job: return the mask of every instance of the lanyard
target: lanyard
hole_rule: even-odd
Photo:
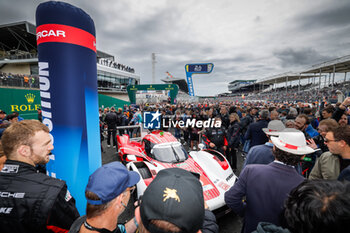
[[[120,233],[119,227],[117,225],[116,229],[115,229],[112,231],[109,230],[104,228],[96,228],[87,223],[87,222],[85,219],[84,225],[86,228],[87,229],[91,231],[96,231],[102,233]]]

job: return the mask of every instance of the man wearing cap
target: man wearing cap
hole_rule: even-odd
[[[273,152],[275,159],[272,163],[265,165],[257,164],[247,165],[242,171],[238,180],[232,188],[225,193],[225,203],[235,212],[244,217],[244,221],[243,232],[247,233],[255,230],[259,222],[269,222],[280,226],[280,216],[283,210],[283,204],[291,190],[302,182],[304,178],[298,174],[294,166],[298,164],[304,155],[315,152],[312,148],[306,145],[305,137],[303,133],[294,129],[286,129],[280,133],[278,137],[271,136],[271,140],[274,145]],[[244,196],[246,197],[246,202],[241,202]]]
[[[135,217],[139,225],[139,233],[170,233],[174,232],[185,233],[195,233],[200,230],[203,232],[218,232],[218,228],[215,217],[209,210],[205,210],[205,206],[202,186],[199,180],[196,176],[185,170],[177,168],[168,168],[160,171],[150,185],[148,186],[143,195],[140,207],[135,209]]]
[[[136,183],[140,180],[139,174],[133,171],[128,171],[124,165],[119,162],[113,162],[106,164],[99,168],[90,176],[85,192],[85,196],[87,200],[86,214],[75,221],[70,229],[69,233],[91,233],[95,232],[108,233],[126,233],[135,232],[137,225],[136,219],[134,218],[124,225],[117,223],[118,217],[126,208],[131,194],[135,188]]]
[[[262,130],[267,136],[269,140],[269,141],[262,145],[258,145],[253,147],[249,150],[248,154],[244,163],[243,168],[247,165],[250,164],[268,164],[274,161],[274,156],[272,151],[273,145],[270,136],[278,136],[280,132],[284,130],[285,128],[284,124],[279,120],[271,120],[268,125],[267,128],[263,128]]]

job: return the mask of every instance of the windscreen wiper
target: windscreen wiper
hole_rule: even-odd
[[[172,145],[171,146],[172,150],[174,154],[177,161],[178,162],[180,162],[180,159]]]

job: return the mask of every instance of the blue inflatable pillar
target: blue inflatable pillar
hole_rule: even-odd
[[[39,60],[39,69],[40,89],[43,123],[49,127],[54,146],[53,154],[47,168],[49,175],[66,181],[70,192],[76,200],[78,210],[81,214],[85,213],[86,200],[84,194],[89,175],[101,166],[100,137],[99,129],[98,110],[97,75],[95,29],[93,20],[82,10],[66,3],[50,1],[40,4],[37,8],[36,14],[37,40]]]

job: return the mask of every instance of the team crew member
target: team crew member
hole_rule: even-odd
[[[54,149],[49,133],[49,129],[43,124],[36,120],[24,120],[10,125],[5,131],[2,137],[3,150],[7,158],[6,163],[0,173],[0,213],[1,233],[44,232],[63,232],[68,230],[75,219],[80,216],[75,206],[75,201],[67,189],[67,186],[65,182],[48,176],[44,174],[36,172],[35,166],[39,164],[46,164],[49,160],[49,153]]]
[[[203,135],[203,139],[206,144],[208,148],[215,149],[222,153],[223,154],[225,154],[227,148],[228,142],[225,135],[226,134],[225,131],[224,127],[220,127],[216,128],[215,125],[218,123],[216,122],[221,122],[221,118],[219,117],[215,117],[215,122],[214,127],[211,127],[206,130]]]
[[[135,218],[126,223],[125,226],[117,223],[119,215],[126,209],[131,193],[134,191],[136,183],[140,180],[139,174],[133,171],[128,171],[124,165],[119,162],[111,162],[99,168],[90,176],[85,192],[85,196],[87,200],[86,213],[86,217],[85,215],[77,219],[73,224],[69,232],[70,233],[90,233],[94,232],[109,233],[126,233],[135,232],[138,225]]]

